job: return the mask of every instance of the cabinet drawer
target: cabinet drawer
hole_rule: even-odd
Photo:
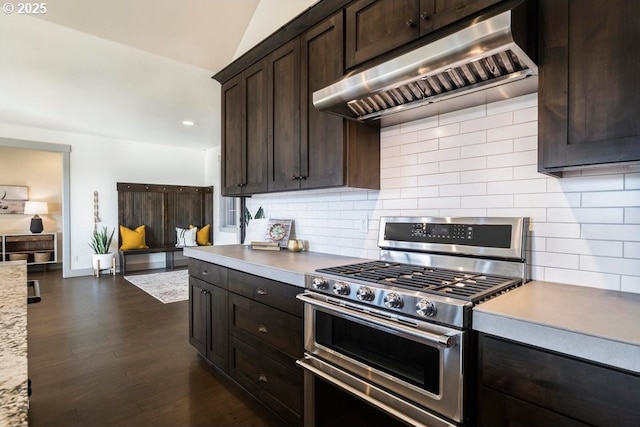
[[[230,334],[241,338],[247,336],[258,340],[294,358],[301,357],[303,352],[303,322],[300,318],[238,295],[230,294],[229,299],[230,304],[229,323]]]
[[[303,289],[298,287],[279,282],[234,270],[229,270],[229,290],[235,293],[255,300],[270,306],[297,316],[302,317],[303,313],[303,303],[295,298],[296,295],[302,293]]]
[[[244,387],[251,392],[266,405],[292,425],[301,425],[303,405],[303,377],[302,372],[297,371],[295,365],[290,368],[266,356],[255,348],[236,338],[231,337],[230,344],[230,358],[231,364],[230,375]]]
[[[481,335],[480,346],[481,368],[481,381],[482,385],[591,425],[604,426],[636,426],[640,415],[640,407],[637,403],[640,395],[640,377],[595,364],[492,337]]]
[[[228,269],[218,265],[192,259],[189,259],[188,269],[189,267],[189,275],[197,278],[211,284],[215,285],[224,289],[228,289]]]

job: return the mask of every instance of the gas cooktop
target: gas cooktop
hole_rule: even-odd
[[[397,287],[460,299],[477,303],[489,296],[496,295],[502,291],[519,285],[522,281],[518,279],[475,273],[432,268],[423,266],[381,261],[373,261],[315,270],[317,274],[332,275],[382,285]]]

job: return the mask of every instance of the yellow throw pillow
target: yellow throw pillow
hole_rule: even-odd
[[[119,250],[141,249],[145,249],[149,247],[146,245],[145,232],[145,225],[141,225],[133,230],[123,226],[120,226],[120,234],[122,239],[122,243]]]
[[[211,243],[209,239],[210,235],[210,224],[208,224],[203,227],[197,230],[196,239],[198,245],[211,245]],[[192,224],[188,226],[190,227],[188,228],[194,228],[196,227]]]

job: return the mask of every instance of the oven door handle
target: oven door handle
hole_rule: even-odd
[[[380,409],[413,426],[420,427],[454,427],[452,424],[410,403],[400,400],[395,396],[376,386],[365,382],[354,376],[305,352],[304,359],[296,360],[296,364],[314,375]],[[397,409],[385,402],[395,402],[402,405],[402,410]],[[418,418],[430,420],[428,425],[418,421]]]
[[[337,314],[347,315],[354,318],[359,319],[381,325],[394,330],[400,331],[408,335],[419,339],[430,344],[440,347],[448,348],[453,345],[452,336],[444,334],[438,334],[409,327],[399,322],[395,322],[363,312],[353,310],[347,305],[341,307],[350,311],[347,313],[341,313],[336,310],[336,305],[327,302],[321,301],[309,296],[309,294],[304,293],[296,296],[296,298],[308,304],[325,309]]]

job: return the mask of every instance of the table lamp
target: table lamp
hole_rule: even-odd
[[[39,214],[48,214],[48,207],[46,202],[26,201],[25,203],[24,214],[34,214],[33,218],[31,219],[30,230],[33,233],[41,233],[43,230],[43,225],[42,220],[39,216]]]

